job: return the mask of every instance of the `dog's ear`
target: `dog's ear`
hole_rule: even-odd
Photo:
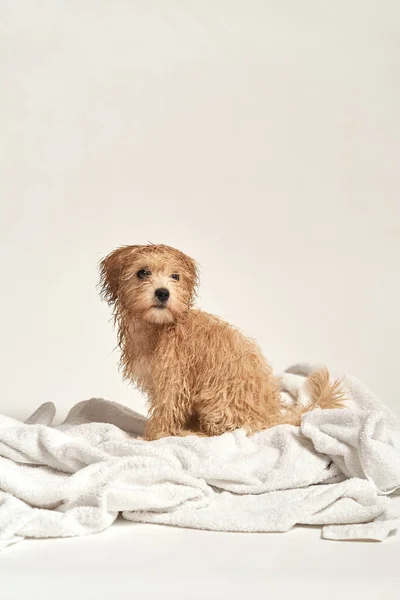
[[[120,287],[124,271],[129,259],[131,259],[136,249],[140,248],[140,246],[124,246],[115,250],[105,257],[99,264],[100,280],[99,284],[101,297],[111,305],[115,304],[117,300]]]

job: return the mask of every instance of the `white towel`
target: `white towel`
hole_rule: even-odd
[[[248,437],[240,430],[213,438],[188,437],[163,439],[151,443],[135,438],[144,431],[145,418],[123,406],[100,399],[93,399],[79,403],[72,409],[62,425],[52,426],[56,408],[50,403],[44,404],[24,423],[0,414],[0,548],[28,537],[75,536],[99,532],[110,526],[121,512],[127,520],[223,531],[264,532],[283,532],[298,524],[322,525],[322,536],[329,539],[361,539],[384,540],[400,523],[390,497],[400,486],[400,420],[357,380],[344,374],[343,386],[348,399],[348,408],[331,410],[315,410],[304,415],[301,427],[281,425]],[[285,401],[307,401],[305,378],[316,367],[306,364],[293,366],[281,375]]]

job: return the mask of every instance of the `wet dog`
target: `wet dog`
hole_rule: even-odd
[[[195,261],[177,249],[164,245],[123,246],[107,256],[100,264],[102,297],[112,306],[117,327],[123,375],[137,385],[148,397],[150,416],[145,435],[148,440],[194,433],[213,437],[242,427],[249,433],[265,429],[281,423],[299,425],[302,413],[315,407],[334,408],[342,406],[342,394],[338,383],[331,384],[328,371],[320,370],[309,378],[312,403],[309,407],[296,407],[283,413],[280,401],[279,382],[274,376],[270,365],[254,342],[243,335],[230,324],[210,314],[193,308],[198,282],[198,274]]]

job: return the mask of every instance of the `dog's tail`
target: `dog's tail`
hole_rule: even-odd
[[[330,380],[330,373],[325,367],[317,371],[308,377],[306,384],[310,390],[311,400],[310,411],[317,406],[323,409],[342,408],[344,407],[345,395],[342,388],[340,379],[332,383]]]
[[[295,425],[300,425],[302,415],[313,410],[318,407],[322,409],[344,408],[345,395],[342,388],[340,379],[331,383],[329,371],[325,368],[321,368],[311,375],[308,376],[305,384],[309,392],[311,399],[310,403],[305,406],[298,406],[290,411],[290,422]]]

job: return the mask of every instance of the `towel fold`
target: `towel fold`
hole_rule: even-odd
[[[284,532],[298,524],[322,526],[322,537],[329,539],[362,539],[383,540],[400,525],[400,520],[389,495],[400,489],[400,419],[355,378],[341,374],[348,407],[334,410],[316,410],[305,414],[300,427],[281,425],[248,437],[240,430],[213,438],[194,437],[166,438],[151,443],[136,438],[144,431],[146,419],[128,408],[102,399],[93,399],[76,404],[60,426],[52,426],[56,407],[51,403],[44,404],[24,423],[0,414],[0,549],[28,537],[62,537],[96,533],[109,527],[121,512],[127,520],[221,531]],[[307,401],[306,377],[316,369],[314,365],[302,364],[291,367],[281,375],[283,404]]]

